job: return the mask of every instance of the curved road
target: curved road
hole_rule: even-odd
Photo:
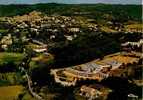
[[[27,63],[31,62],[27,60],[29,60],[29,58],[25,60],[25,57],[24,60],[20,63],[19,68],[20,71],[25,73],[26,79],[27,77],[28,87],[29,91],[33,97],[34,97],[38,100],[45,100],[43,98],[34,92],[31,86],[32,84],[32,82],[29,75],[28,76],[28,72],[25,70],[24,66],[27,65],[24,61],[28,62],[27,61],[29,62]]]

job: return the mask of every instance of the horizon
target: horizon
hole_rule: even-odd
[[[99,3],[104,4],[124,4],[122,5],[126,4],[141,5],[142,5],[142,1],[140,0],[125,0],[127,1],[123,0],[95,0],[97,1],[93,0],[0,0],[0,5],[4,5],[17,4],[42,4],[49,3],[64,4],[101,4]]]
[[[47,4],[52,4],[63,5],[61,4],[66,5],[101,5],[99,4],[104,5],[140,5],[138,6],[142,5],[143,5],[143,4],[122,4],[116,3],[118,4],[106,3],[77,3],[79,4],[75,3],[77,4],[73,3],[68,4],[70,3],[56,3],[52,2],[50,3],[39,3],[29,4],[25,3],[21,4],[22,3],[18,4],[19,3],[13,4],[15,3],[7,4],[1,4],[0,2],[0,5],[4,6],[13,5],[30,5],[28,6],[33,5],[37,5],[42,4],[40,5],[44,4],[42,5]]]

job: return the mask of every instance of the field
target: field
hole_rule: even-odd
[[[9,31],[5,29],[0,29],[0,33],[3,33]]]
[[[138,59],[137,57],[126,56],[122,55],[115,55],[117,56],[109,57],[104,57],[106,58],[102,60],[102,62],[106,61],[104,62],[110,61],[114,61],[114,60],[118,62],[126,64],[131,63],[133,63],[139,60]]]
[[[22,92],[23,88],[24,87],[20,86],[16,85],[18,86],[8,86],[0,87],[0,100],[16,100],[19,94]]]
[[[30,69],[33,69],[43,65],[44,67],[44,65],[52,63],[54,58],[53,55],[49,54],[47,55],[43,54],[39,54],[38,56],[32,58],[32,59],[29,65],[30,65]]]
[[[142,29],[143,28],[143,24],[129,24],[131,25],[126,25],[126,28],[130,28],[128,29],[135,28]]]
[[[4,52],[2,53],[1,51],[0,56],[0,64],[4,63],[5,62],[12,61],[17,63],[22,60],[23,56],[23,54],[19,53],[10,53]]]

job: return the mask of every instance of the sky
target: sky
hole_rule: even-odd
[[[102,3],[117,4],[141,4],[142,2],[141,1],[143,0],[0,0],[0,4],[29,4],[44,3],[60,3],[73,4],[88,3]]]

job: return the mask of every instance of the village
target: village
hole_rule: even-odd
[[[113,23],[108,21],[107,23],[108,27],[103,25],[99,25],[95,23],[92,23],[92,21],[90,21],[94,19],[85,19],[81,17],[71,16],[73,17],[61,16],[55,16],[57,15],[49,16],[43,14],[43,13],[36,11],[34,11],[27,14],[21,16],[7,17],[0,17],[0,24],[5,27],[9,29],[7,30],[5,30],[7,34],[3,35],[3,36],[0,42],[1,46],[2,49],[7,50],[9,46],[16,42],[22,41],[22,43],[26,43],[30,41],[36,41],[48,44],[48,46],[52,46],[53,45],[52,43],[50,44],[49,42],[57,42],[61,40],[67,41],[69,42],[76,38],[78,35],[83,33],[84,32],[99,32],[116,33],[120,32],[131,33],[135,32],[138,33],[142,33],[142,25],[140,24],[136,24],[126,25],[122,27],[120,27],[116,29],[116,27],[113,27]],[[14,34],[9,34],[12,32]],[[136,26],[133,28],[131,27]],[[109,26],[108,24],[109,23],[110,23]]]
[[[93,19],[95,18],[88,15],[93,13],[85,12],[74,12],[74,16],[58,15],[54,14],[50,15],[39,11],[34,10],[33,12],[27,13],[23,15],[18,15],[10,17],[0,17],[0,32],[0,67],[2,67],[0,71],[0,86],[7,86],[16,88],[23,89],[21,93],[17,92],[17,97],[12,96],[19,99],[27,97],[28,99],[23,100],[34,100],[30,98],[37,98],[40,100],[60,100],[56,97],[64,95],[70,96],[62,100],[68,100],[71,95],[73,96],[75,100],[107,100],[108,96],[116,91],[106,85],[103,85],[102,82],[107,79],[114,78],[125,78],[130,83],[135,84],[131,89],[137,86],[142,88],[143,84],[140,73],[142,68],[143,52],[142,54],[143,39],[141,39],[143,31],[142,30],[142,25],[138,22],[134,21],[130,21],[123,24],[121,22],[112,20],[102,20],[100,24],[98,19]],[[137,98],[142,98],[138,94],[128,91],[126,95],[130,100],[140,100]],[[109,17],[107,13],[107,18]],[[70,94],[67,95],[66,92]],[[103,16],[106,17],[106,14]],[[79,16],[84,15],[86,16]],[[1,92],[0,95],[1,98]]]

